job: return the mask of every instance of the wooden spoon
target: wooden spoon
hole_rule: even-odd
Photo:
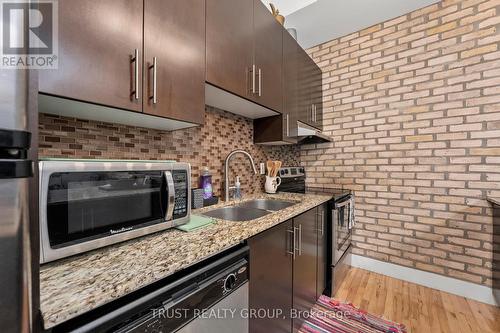
[[[271,176],[271,174],[273,166],[273,161],[268,160],[266,163],[267,171],[267,175],[270,176]]]
[[[276,177],[278,173],[280,168],[281,168],[282,164],[282,162],[280,161],[275,161],[275,173],[274,177]]]

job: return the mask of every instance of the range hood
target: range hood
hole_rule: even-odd
[[[329,142],[334,141],[330,137],[324,134],[319,130],[311,126],[301,122],[297,120],[297,138],[299,144],[315,144]]]

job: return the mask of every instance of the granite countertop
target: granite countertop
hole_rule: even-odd
[[[271,198],[297,202],[297,204],[254,220],[243,222],[235,222],[217,219],[209,226],[190,232],[185,232],[172,229],[92,251],[84,254],[42,265],[40,271],[40,306],[45,330],[157,281],[233,246],[259,233],[321,204],[329,200],[332,196],[307,194],[280,193],[273,195],[264,194],[245,197],[244,201],[259,198]],[[232,202],[228,204],[224,203],[194,211],[195,215],[219,207],[236,204]]]
[[[493,197],[489,196],[488,195],[487,200],[496,205],[500,206],[500,197]]]

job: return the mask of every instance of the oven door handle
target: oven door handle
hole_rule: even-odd
[[[165,221],[169,221],[172,220],[175,203],[175,188],[173,179],[171,171],[166,171],[163,173],[167,186],[168,196],[168,200],[167,209],[165,217]]]
[[[345,206],[351,203],[352,199],[350,197],[350,199],[343,201],[339,203],[335,203],[335,208],[337,208],[337,209]]]
[[[335,224],[339,225],[338,216],[338,210],[336,209],[332,209],[332,218],[333,216],[332,230],[334,229],[333,227]]]

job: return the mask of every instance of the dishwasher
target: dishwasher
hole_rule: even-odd
[[[248,333],[248,304],[249,300],[248,291],[248,247],[244,246],[207,265],[144,296],[81,326],[71,328],[72,332],[106,332],[129,333],[135,332],[162,333],[174,332],[179,333]]]

